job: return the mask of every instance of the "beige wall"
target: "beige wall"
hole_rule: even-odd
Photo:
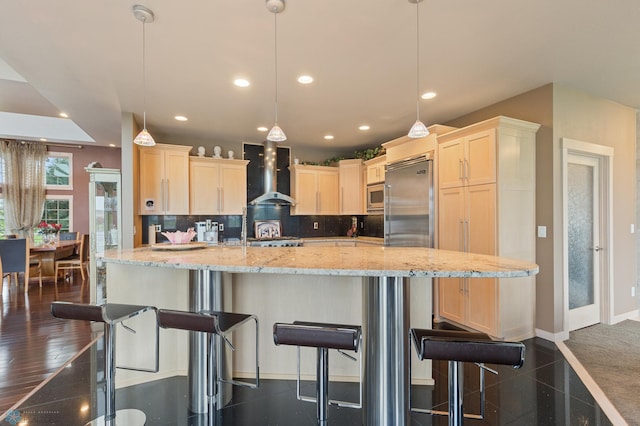
[[[620,316],[637,309],[637,299],[631,296],[631,289],[636,283],[635,235],[630,232],[631,224],[635,224],[635,189],[636,113],[634,109],[603,99],[592,96],[571,88],[555,85],[554,90],[554,145],[558,146],[562,137],[612,147],[614,151],[613,162],[613,250],[614,257],[613,270],[613,316]],[[561,182],[557,182],[553,189],[561,194],[562,190]],[[562,224],[562,217],[553,218],[557,224]],[[556,256],[556,262],[561,262],[561,257]],[[555,154],[559,156],[559,149],[555,149]]]
[[[89,174],[84,170],[91,162],[98,161],[103,167],[119,169],[120,165],[121,150],[118,148],[96,147],[84,145],[83,149],[58,147],[51,143],[48,148],[48,152],[68,152],[73,154],[73,191],[50,190],[46,191],[48,195],[73,195],[73,230],[82,233],[89,233]]]
[[[635,109],[586,94],[574,89],[553,84],[549,84],[482,109],[446,123],[451,126],[460,127],[500,115],[531,121],[542,125],[537,135],[536,165],[536,223],[547,227],[547,238],[538,238],[536,251],[540,272],[536,278],[536,328],[551,334],[562,333],[564,326],[564,307],[562,280],[562,179],[560,142],[562,137],[614,147],[614,218],[614,289],[613,316],[622,316],[637,309],[637,300],[631,297],[631,288],[636,283],[635,256],[635,236],[630,233],[630,225],[635,222],[635,148],[636,134]]]

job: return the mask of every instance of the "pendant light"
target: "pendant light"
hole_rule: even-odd
[[[285,134],[277,124],[278,116],[278,63],[277,59],[278,55],[277,50],[277,14],[283,11],[285,7],[284,0],[266,0],[267,9],[274,14],[274,34],[275,80],[275,124],[269,132],[266,139],[269,141],[278,142],[285,141],[287,138]]]
[[[409,137],[414,138],[421,138],[429,135],[429,131],[425,125],[420,119],[420,102],[419,89],[420,67],[419,30],[419,3],[423,0],[407,0],[411,3],[416,3],[416,83],[417,113],[417,117],[416,121],[411,128],[408,134]]]
[[[145,24],[150,23],[154,21],[154,15],[151,10],[141,5],[133,5],[133,12],[135,17],[142,22],[142,62],[143,84],[143,130],[137,135],[133,141],[136,144],[144,146],[153,146],[156,144],[153,138],[147,130],[146,127],[146,67],[145,34]]]

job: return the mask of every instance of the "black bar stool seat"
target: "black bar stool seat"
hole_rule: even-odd
[[[413,411],[423,412],[433,414],[447,414],[449,418],[449,425],[462,425],[464,417],[479,419],[484,419],[484,370],[486,369],[497,374],[497,372],[487,368],[484,364],[492,364],[509,365],[515,368],[519,368],[524,364],[525,346],[520,342],[493,341],[488,335],[482,333],[452,330],[411,329],[411,334],[419,359],[446,360],[448,364],[449,409],[448,413],[412,408]],[[463,362],[472,362],[480,365],[480,372],[481,415],[465,415],[463,409]]]
[[[297,393],[297,400],[317,403],[317,419],[319,425],[326,425],[328,416],[328,404],[334,404],[342,407],[361,408],[362,404],[362,357],[360,357],[360,387],[358,403],[343,401],[329,400],[328,395],[328,349],[336,349],[342,354],[355,361],[355,358],[341,351],[346,350],[358,352],[362,339],[361,326],[352,325],[296,321],[292,323],[275,323],[273,327],[273,336],[275,345],[288,345],[297,346],[298,350]],[[316,398],[300,395],[300,346],[317,348]]]
[[[115,410],[115,373],[116,369],[115,356],[116,325],[128,319],[148,311],[156,311],[156,307],[150,306],[108,303],[101,305],[82,304],[56,301],[51,303],[51,312],[53,316],[60,319],[77,320],[100,322],[104,324],[104,335],[105,347],[104,351],[105,398],[105,414],[89,422],[92,425],[116,424],[116,417],[118,424],[139,425],[144,425],[146,421],[146,415],[141,410],[133,409]],[[156,330],[155,367],[147,370],[137,369],[141,371],[158,372],[158,334]],[[125,367],[131,370],[136,368]]]
[[[256,315],[216,311],[209,311],[193,312],[163,309],[158,309],[158,325],[163,328],[168,328],[208,333],[207,378],[208,417],[210,426],[215,422],[217,411],[222,407],[217,407],[218,382],[223,382],[255,389],[259,386],[259,367],[258,358],[259,350],[258,327],[258,320]],[[218,351],[214,336],[219,335],[234,351],[234,346],[226,336],[249,320],[255,321],[255,363],[256,375],[254,383],[224,378],[218,369]]]

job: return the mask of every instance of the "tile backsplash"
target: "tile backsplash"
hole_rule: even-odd
[[[254,237],[254,220],[280,220],[282,225],[282,235],[305,238],[316,237],[323,237],[346,236],[347,232],[351,226],[352,216],[339,215],[333,216],[290,216],[290,206],[261,205],[259,206],[249,206],[247,210],[247,221],[248,237]],[[195,227],[195,222],[209,220],[224,224],[224,231],[220,232],[220,238],[241,238],[242,216],[238,215],[204,216],[193,215],[175,216],[148,215],[142,217],[142,244],[147,244],[149,240],[148,229],[149,225],[161,225],[162,231],[174,231],[178,230],[185,231],[191,227]],[[364,236],[383,237],[383,215],[368,216],[364,215],[358,215],[358,234]],[[161,242],[167,239],[160,233],[156,233],[156,241]],[[317,229],[313,226],[317,223]]]

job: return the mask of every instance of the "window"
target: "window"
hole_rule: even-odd
[[[45,164],[45,184],[47,189],[68,190],[73,190],[72,174],[73,166],[73,154],[61,152],[49,152]]]
[[[47,195],[46,198],[42,220],[48,223],[58,223],[62,226],[61,231],[70,231],[73,226],[73,219],[72,215],[73,207],[73,196],[69,195]]]

